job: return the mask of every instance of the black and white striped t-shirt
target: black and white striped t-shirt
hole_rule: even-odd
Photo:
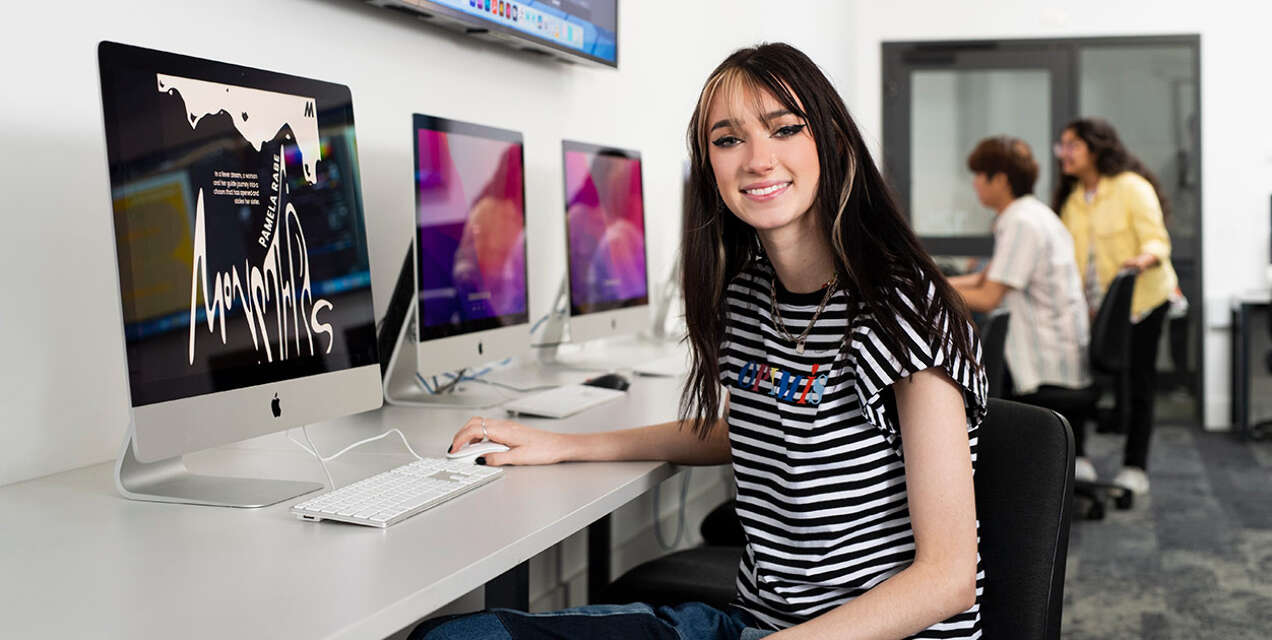
[[[729,433],[737,490],[737,512],[748,541],[737,579],[741,606],[771,628],[783,628],[813,618],[866,592],[913,563],[915,546],[908,508],[901,439],[891,384],[933,365],[942,367],[964,391],[972,461],[975,465],[976,431],[985,412],[987,384],[983,373],[949,349],[931,349],[913,328],[897,317],[907,336],[908,353],[890,353],[878,337],[881,331],[866,312],[845,313],[851,300],[843,290],[835,292],[808,337],[803,354],[775,328],[770,311],[771,265],[759,258],[728,285],[726,335],[720,358],[721,381],[730,392]],[[778,286],[779,312],[791,336],[800,336],[825,292],[793,294]],[[980,638],[979,603],[983,580],[978,557],[976,606],[913,637],[917,638]],[[898,304],[915,304],[898,296]]]

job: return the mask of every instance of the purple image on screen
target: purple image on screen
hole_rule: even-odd
[[[640,159],[568,150],[565,154],[566,202],[571,304],[582,313],[621,306],[619,303],[643,299],[647,294],[643,208]]]
[[[417,131],[417,217],[419,248],[419,286],[420,320],[424,328],[450,326],[458,333],[510,323],[519,315],[527,314],[522,157],[521,145],[479,137],[421,129]]]

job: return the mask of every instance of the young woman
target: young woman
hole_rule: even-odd
[[[635,429],[580,435],[555,434],[505,420],[474,418],[455,435],[453,447],[488,437],[512,449],[485,457],[485,464],[544,464],[567,460],[667,460],[682,464],[734,464],[739,517],[748,541],[738,575],[737,603],[723,612],[699,603],[655,609],[642,604],[586,607],[547,614],[495,611],[424,624],[414,632],[418,639],[489,637],[753,638],[775,631],[771,638],[979,638],[980,573],[972,476],[978,427],[985,412],[986,382],[979,363],[979,346],[959,300],[908,228],[839,96],[811,59],[786,44],[767,44],[734,52],[708,78],[689,126],[692,195],[683,230],[684,287],[693,360],[681,404],[682,420]]]
[[[1102,119],[1086,118],[1067,124],[1055,149],[1064,176],[1056,189],[1053,206],[1073,237],[1076,262],[1083,281],[1090,312],[1093,316],[1112,278],[1123,268],[1137,271],[1131,310],[1130,407],[1118,408],[1129,413],[1129,428],[1122,469],[1112,481],[1139,494],[1148,492],[1147,462],[1152,429],[1157,351],[1171,296],[1177,287],[1177,278],[1170,261],[1171,245],[1163,219],[1169,202],[1163,197],[1154,174],[1126,150],[1113,127]],[[1083,454],[1082,425],[1074,424],[1079,456]]]

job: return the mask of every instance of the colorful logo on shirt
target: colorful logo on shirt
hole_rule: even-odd
[[[758,392],[762,383],[768,382],[770,386],[769,394],[781,401],[797,405],[819,405],[829,380],[828,375],[824,373],[818,375],[820,364],[813,364],[810,372],[807,376],[773,367],[767,364],[750,361],[739,370],[736,382],[738,388]]]

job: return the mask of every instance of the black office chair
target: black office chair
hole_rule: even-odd
[[[979,326],[980,338],[982,349],[982,361],[988,380],[988,395],[992,398],[1002,398],[1005,394],[1004,386],[1005,372],[1005,344],[1011,312],[999,310],[990,314]]]
[[[1088,353],[1094,383],[1085,389],[1065,389],[1054,387],[1042,389],[1030,400],[1033,404],[1056,411],[1072,420],[1086,420],[1097,416],[1096,406],[1102,389],[1113,389],[1116,399],[1116,407],[1112,414],[1119,425],[1119,431],[1124,432],[1129,421],[1130,387],[1130,358],[1131,308],[1136,272],[1128,270],[1119,273],[1111,282],[1091,325]],[[1107,500],[1113,498],[1119,510],[1133,507],[1133,493],[1108,483],[1078,481],[1075,485],[1075,493],[1089,501],[1083,515],[1089,519],[1103,519]]]
[[[978,433],[978,461],[974,479],[981,540],[980,547],[985,579],[981,606],[984,637],[988,640],[1054,640],[1059,637],[1064,578],[1072,503],[1074,452],[1073,435],[1066,420],[1051,410],[993,398],[986,418]],[[644,602],[654,605],[699,601],[722,607],[735,600],[734,583],[744,541],[740,528],[720,524],[730,516],[736,522],[733,500],[716,508],[704,523],[704,540],[708,521],[712,522],[710,543],[717,545],[733,542],[735,546],[706,546],[674,553],[640,565],[609,585],[594,601],[606,603]]]
[[[985,578],[981,604],[982,626],[985,640],[1010,639],[1029,640],[1059,639],[1066,562],[1071,518],[1075,450],[1072,432],[1067,421],[1054,411],[993,398],[986,418],[979,432],[975,481],[977,514],[980,521],[981,555]]]
[[[1130,337],[1132,325],[1130,319],[1136,272],[1128,269],[1118,273],[1111,283],[1092,323],[1091,330],[1090,367],[1097,386],[1102,389],[1111,389],[1115,395],[1115,406],[1109,414],[1092,414],[1097,420],[1097,430],[1102,432],[1127,433],[1130,416]],[[1106,336],[1097,349],[1097,335],[1102,333]]]

